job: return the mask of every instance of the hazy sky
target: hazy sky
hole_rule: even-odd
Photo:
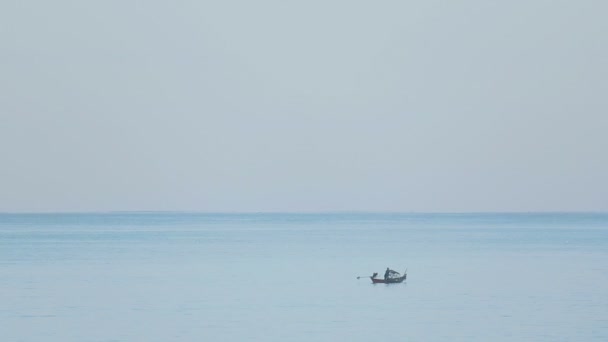
[[[608,1],[594,1],[402,1],[309,0],[305,1],[156,1],[65,1],[0,0],[0,211],[196,210],[201,211],[318,211],[341,210],[395,211],[465,211],[608,210]]]

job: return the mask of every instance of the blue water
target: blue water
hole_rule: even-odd
[[[373,338],[409,341],[608,341],[608,214],[367,214],[359,213],[317,214],[110,213],[106,214],[0,214],[0,341],[368,341]],[[401,272],[407,268],[408,278],[403,284],[373,285],[365,277],[388,267]]]

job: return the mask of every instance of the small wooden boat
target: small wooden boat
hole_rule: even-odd
[[[406,271],[402,276],[398,277],[390,277],[386,279],[380,278],[376,278],[377,274],[378,273],[374,273],[370,278],[374,284],[379,283],[384,283],[388,284],[395,283],[401,283],[405,280],[407,276],[407,275]]]

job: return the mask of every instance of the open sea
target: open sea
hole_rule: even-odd
[[[339,213],[307,214],[245,214],[143,213],[43,214],[0,214],[0,341],[364,341],[377,340],[408,341],[608,341],[608,213],[431,214]],[[409,275],[403,284],[372,284],[368,276],[377,271],[381,277],[387,267]]]

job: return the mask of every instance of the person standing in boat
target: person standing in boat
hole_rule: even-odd
[[[387,266],[387,268],[384,275],[384,279],[385,281],[388,280],[390,273],[391,275],[391,271]]]

